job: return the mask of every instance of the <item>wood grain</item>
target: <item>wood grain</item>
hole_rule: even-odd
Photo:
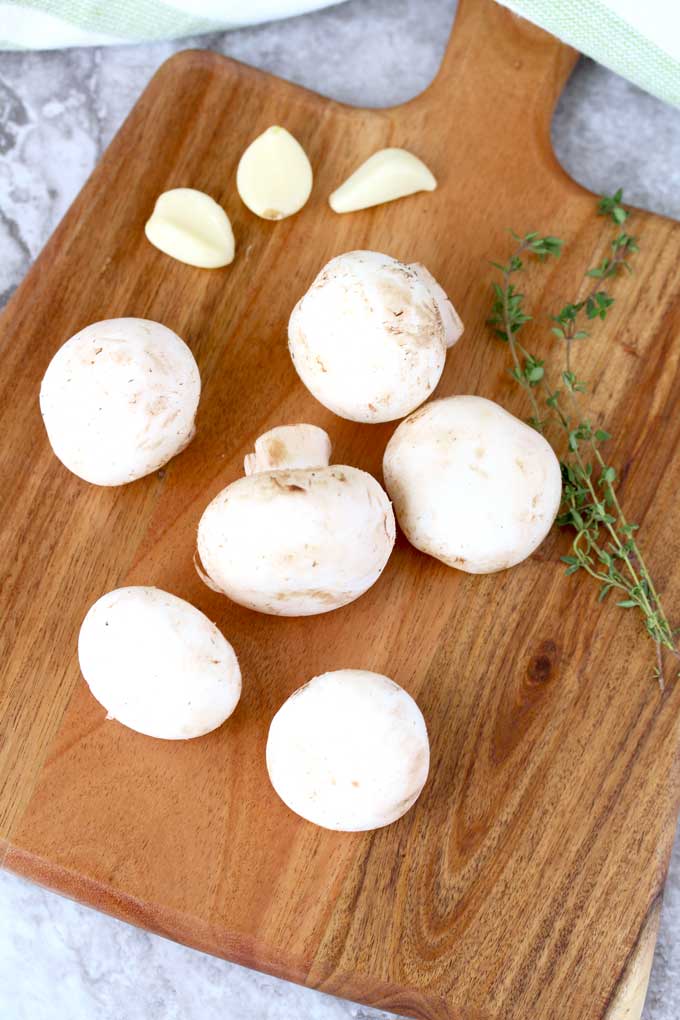
[[[221,956],[341,995],[431,1020],[594,1020],[614,1015],[658,908],[678,809],[678,687],[662,696],[652,678],[652,647],[628,613],[594,604],[592,584],[565,577],[559,561],[565,541],[555,532],[525,564],[497,576],[469,576],[446,568],[400,541],[382,579],[363,599],[327,616],[301,620],[264,617],[234,605],[202,586],[192,566],[196,524],[208,500],[241,472],[242,457],[259,433],[276,424],[308,420],[329,430],[337,460],[377,472],[392,426],[360,426],[335,418],[306,393],[290,365],[285,342],[288,312],[327,258],[363,246],[425,263],[450,293],[466,324],[466,336],[450,354],[438,394],[478,392],[522,415],[528,413],[485,326],[489,297],[488,259],[507,251],[507,226],[558,232],[572,241],[567,256],[535,276],[531,294],[550,303],[570,297],[582,269],[607,242],[610,227],[593,215],[594,201],[557,166],[548,138],[552,110],[576,55],[487,0],[463,0],[443,69],[426,94],[387,112],[349,109],[207,52],[183,52],[162,66],[2,318],[0,501],[2,560],[0,726],[0,852],[5,867],[115,915]],[[38,383],[56,347],[86,323],[119,314],[157,318],[186,338],[198,359],[204,385],[196,439],[164,472],[111,491],[88,486],[61,468],[48,447],[38,411]],[[315,829],[286,810],[267,783],[263,752],[269,718],[292,690],[317,672],[349,665],[386,672],[418,698],[431,732],[432,775],[418,805],[399,823],[373,834],[336,834]],[[676,509],[679,447],[680,226],[640,212],[633,223],[643,250],[606,326],[579,353],[579,371],[593,382],[592,408],[610,423],[628,514],[643,524],[644,547],[671,611],[678,606],[680,563]],[[155,584],[190,600],[215,620],[237,649],[244,673],[244,699],[219,732],[184,744],[149,740],[106,720],[77,672],[76,636],[86,608],[104,591],[126,583]],[[204,189],[225,206],[234,224],[238,258],[224,271],[199,271],[169,260],[144,241],[143,225],[159,192],[178,185]],[[317,186],[301,215],[273,225],[244,209],[234,190],[235,167],[246,144],[271,123],[283,123],[302,141],[314,166]],[[441,182],[438,191],[342,218],[330,212],[325,198],[361,160],[383,145],[407,146],[427,161]],[[530,336],[538,350],[548,342],[542,323]]]

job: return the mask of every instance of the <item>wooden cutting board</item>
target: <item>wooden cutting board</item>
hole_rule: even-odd
[[[611,224],[594,216],[594,200],[558,167],[548,139],[552,109],[576,54],[487,0],[463,0],[442,72],[423,96],[394,110],[350,109],[208,52],[181,52],[159,70],[2,318],[1,434],[2,628],[0,707],[0,852],[5,867],[98,908],[203,950],[334,993],[430,1020],[618,1020],[632,986],[644,987],[678,805],[679,698],[677,684],[661,695],[652,675],[653,649],[633,614],[595,604],[593,583],[563,575],[564,537],[555,532],[528,562],[497,576],[467,576],[414,551],[402,538],[380,582],[353,606],[312,619],[279,619],[248,612],[203,586],[191,565],[197,521],[210,498],[241,473],[242,458],[260,432],[280,423],[307,421],[326,427],[335,444],[335,459],[379,474],[382,452],[393,427],[342,422],[316,403],[298,381],[288,357],[285,326],[293,304],[328,258],[349,249],[371,248],[425,263],[450,293],[466,324],[466,336],[450,354],[438,394],[480,393],[525,416],[529,411],[506,372],[506,351],[488,335],[489,259],[509,251],[506,229],[551,231],[573,241],[565,258],[534,274],[532,297],[552,308],[571,297],[582,273],[611,237]],[[287,811],[268,785],[263,751],[269,720],[290,691],[318,672],[349,666],[386,672],[418,698],[433,740],[431,777],[418,805],[397,824],[372,834],[336,834],[315,828]],[[204,386],[195,441],[163,471],[123,488],[96,489],[68,473],[50,452],[38,410],[38,385],[52,354],[70,335],[93,320],[127,315],[157,318],[186,338],[198,359]],[[592,405],[610,423],[628,514],[643,523],[644,549],[677,623],[680,565],[676,504],[680,461],[680,225],[639,212],[630,227],[642,238],[636,276],[623,284],[611,318],[578,353],[580,374],[593,382]],[[217,733],[188,743],[153,741],[108,721],[79,676],[75,641],[84,612],[101,593],[123,584],[154,584],[192,601],[215,621],[237,648],[245,692],[236,714]],[[178,185],[204,189],[224,205],[233,221],[238,248],[235,264],[221,272],[192,269],[158,253],[144,239],[143,226],[159,192]],[[287,126],[307,148],[316,176],[313,197],[300,215],[274,225],[251,216],[235,194],[235,166],[247,142],[273,122]],[[425,158],[441,183],[436,192],[342,218],[328,210],[327,195],[364,157],[387,145],[405,146]],[[551,341],[543,322],[530,335],[539,350]]]

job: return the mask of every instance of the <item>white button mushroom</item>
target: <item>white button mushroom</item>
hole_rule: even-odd
[[[557,514],[561,498],[561,475],[559,463],[549,443],[536,431],[490,400],[475,396],[455,396],[428,403],[401,423],[387,445],[383,466],[386,487],[392,499],[401,529],[416,548],[468,573],[487,573],[513,566],[528,557],[546,537]]]
[[[266,751],[267,768],[274,789],[287,806],[303,818],[325,828],[344,831],[365,831],[388,825],[404,815],[418,798],[426,781],[429,768],[429,742],[423,715],[411,696],[386,676],[368,671],[348,669],[321,674],[296,691],[277,712],[270,727]]]
[[[302,382],[323,405],[342,417],[359,422],[383,422],[403,417],[427,399],[435,388],[443,370],[447,351],[462,335],[462,323],[443,290],[422,264],[406,265],[389,256],[369,251],[355,251],[336,257],[325,266],[293,310],[289,324],[289,351]]]
[[[330,442],[325,431],[307,424],[275,428],[258,439],[254,453],[245,457],[246,476],[227,486],[206,508],[198,527],[198,551],[205,573],[201,575],[205,582],[241,605],[272,615],[301,616],[323,613],[343,606],[362,595],[380,576],[392,551],[396,528],[391,505],[381,485],[368,473],[349,466],[329,466]]]
[[[81,671],[93,695],[107,710],[109,717],[140,733],[164,739],[188,739],[206,734],[221,725],[234,711],[241,693],[241,674],[234,650],[215,625],[198,609],[176,596],[152,587],[119,588],[103,596],[90,608],[81,626],[78,650]]]
[[[94,323],[73,336],[56,352],[43,377],[40,394],[40,406],[48,437],[55,454],[69,470],[86,481],[103,486],[113,486],[131,482],[162,467],[191,441],[200,393],[200,376],[194,357],[186,344],[170,329],[154,321],[136,318],[119,318]]]

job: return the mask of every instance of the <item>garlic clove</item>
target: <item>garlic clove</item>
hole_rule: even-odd
[[[178,188],[164,192],[157,200],[152,214],[145,226],[146,238],[159,250],[181,262],[200,268],[219,268],[230,264],[234,260],[235,248],[234,237],[230,221],[224,209],[207,194],[191,188]]]
[[[370,157],[337,189],[329,197],[329,205],[337,213],[352,212],[384,203],[425,190],[433,191],[437,185],[436,179],[426,165],[410,152],[400,148],[387,148],[377,152]]]
[[[256,138],[243,153],[237,169],[237,189],[244,204],[254,213],[264,219],[279,220],[298,212],[306,203],[311,192],[313,180],[312,167],[304,150],[297,140],[283,127],[273,125]]]

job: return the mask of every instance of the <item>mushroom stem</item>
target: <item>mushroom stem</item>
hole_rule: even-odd
[[[415,272],[422,282],[431,292],[441,316],[445,332],[445,344],[447,348],[452,347],[460,338],[463,332],[463,324],[452,303],[448,298],[444,290],[425,266],[419,263],[412,263],[408,267]]]
[[[328,435],[322,428],[304,423],[277,427],[265,433],[256,440],[253,453],[249,453],[244,460],[244,471],[246,476],[277,470],[325,468],[330,463],[331,445]]]

